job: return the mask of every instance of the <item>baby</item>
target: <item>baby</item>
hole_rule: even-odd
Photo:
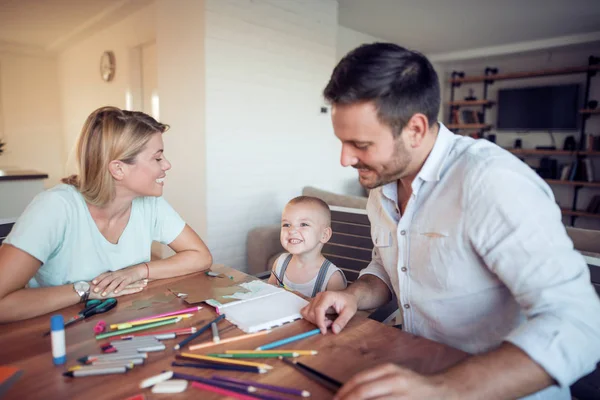
[[[282,215],[280,240],[282,245],[287,252],[278,257],[273,266],[269,283],[279,285],[281,281],[285,287],[309,297],[314,297],[317,293],[327,290],[342,290],[346,288],[347,281],[342,271],[324,257],[321,253],[324,244],[328,242],[332,235],[330,209],[324,201],[314,197],[301,196],[295,198],[288,202],[283,211]]]

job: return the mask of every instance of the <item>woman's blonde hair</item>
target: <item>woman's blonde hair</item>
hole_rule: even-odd
[[[150,116],[141,112],[122,110],[116,107],[102,107],[91,113],[83,127],[76,146],[76,161],[78,173],[62,180],[65,183],[75,186],[80,192],[88,203],[97,206],[104,206],[115,198],[115,189],[114,180],[109,170],[109,163],[115,159],[128,164],[134,164],[137,156],[155,133],[163,133],[168,129],[168,125],[160,123]]]

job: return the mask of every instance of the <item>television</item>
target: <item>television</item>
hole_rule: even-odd
[[[498,91],[498,108],[496,129],[501,130],[525,130],[529,131],[576,130],[578,125],[579,84],[574,84],[563,85],[545,86],[508,89],[502,89]]]

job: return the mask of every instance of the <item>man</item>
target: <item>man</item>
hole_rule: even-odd
[[[396,365],[385,365],[360,373],[344,385],[335,399],[409,398],[414,399],[507,399],[531,395],[538,399],[570,399],[569,385],[593,369],[600,356],[600,302],[591,285],[586,263],[574,248],[561,222],[561,214],[548,185],[520,160],[490,142],[455,135],[436,120],[440,104],[439,81],[433,67],[423,55],[392,44],[378,43],[357,48],[339,62],[323,94],[332,104],[332,120],[335,133],[342,143],[341,165],[358,169],[360,183],[371,190],[367,207],[374,245],[372,261],[357,281],[344,291],[320,293],[303,311],[303,316],[326,332],[329,327],[337,335],[358,310],[375,308],[389,301],[393,290],[398,299],[405,331],[456,347],[472,354],[467,360],[434,376],[423,376]],[[324,315],[332,309],[339,315],[332,323]]]

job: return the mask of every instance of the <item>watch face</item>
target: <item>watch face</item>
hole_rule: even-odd
[[[87,292],[90,288],[89,282],[81,281],[80,282],[76,282],[74,285],[75,290],[78,292]]]

